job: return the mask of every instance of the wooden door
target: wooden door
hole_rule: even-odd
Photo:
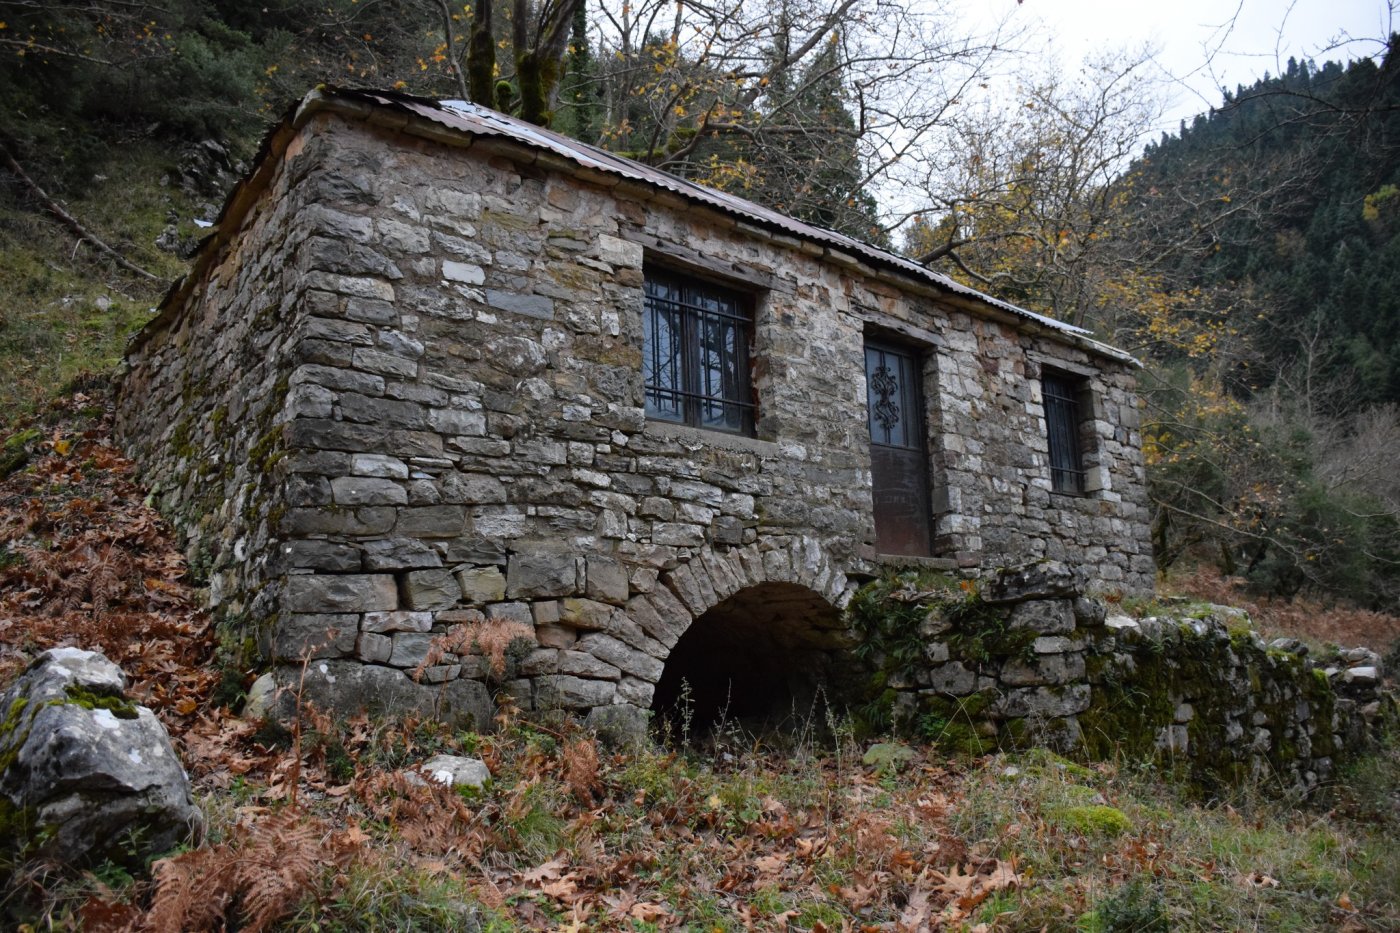
[[[931,553],[930,500],[919,357],[906,349],[867,341],[865,351],[876,543],[879,553],[906,556],[927,556]]]

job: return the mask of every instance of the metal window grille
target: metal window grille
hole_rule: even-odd
[[[1043,379],[1044,406],[1047,428],[1052,487],[1056,492],[1082,494],[1086,488],[1080,437],[1080,405],[1075,381],[1062,376],[1046,375]]]
[[[648,417],[733,433],[752,434],[755,410],[750,384],[749,341],[751,318],[742,295],[716,286],[671,275],[648,272],[645,282],[643,374]]]

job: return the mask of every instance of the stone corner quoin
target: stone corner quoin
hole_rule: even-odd
[[[384,120],[381,109],[331,104],[284,122],[183,284],[132,346],[119,392],[117,430],[165,513],[175,518],[220,615],[255,635],[268,663],[307,671],[306,691],[339,707],[416,708],[489,722],[491,692],[503,688],[525,711],[560,707],[609,725],[649,707],[669,654],[694,620],[744,590],[799,587],[841,608],[858,581],[878,572],[865,347],[872,335],[897,342],[916,360],[931,558],[962,573],[1047,558],[1073,564],[1094,587],[1150,593],[1153,574],[1133,363],[1124,356],[963,293],[764,229],[673,191],[577,166],[522,139],[453,134],[427,118]],[[649,420],[645,282],[658,271],[741,295],[753,412],[751,437]],[[1081,394],[1077,420],[1084,493],[1054,491],[1042,380],[1050,371],[1072,375]],[[480,620],[518,623],[536,646],[498,671],[481,655],[442,651],[441,633]]]

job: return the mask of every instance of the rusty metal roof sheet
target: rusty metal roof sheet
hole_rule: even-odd
[[[1090,331],[1027,310],[992,297],[895,254],[834,231],[813,226],[755,203],[675,176],[537,126],[464,101],[439,101],[391,92],[326,88],[317,93],[368,102],[404,111],[472,136],[501,138],[558,155],[581,166],[665,190],[753,223],[800,239],[852,254],[877,265],[894,269],[914,279],[929,283],[940,289],[978,301],[1053,330],[1088,337]]]

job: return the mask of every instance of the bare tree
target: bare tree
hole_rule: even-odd
[[[1056,71],[1022,78],[1010,103],[1000,94],[953,116],[954,144],[944,151],[924,153],[926,205],[913,212],[917,220],[906,242],[917,262],[945,267],[961,278],[1065,320],[1082,323],[1100,301],[1104,275],[1119,272],[1118,264],[1110,261],[1115,237],[1126,218],[1127,193],[1119,180],[1160,114],[1160,104],[1146,74],[1152,58],[1144,51],[1112,54],[1092,63],[1076,78]]]
[[[849,200],[913,167],[915,156],[949,126],[949,115],[967,91],[1006,52],[1006,34],[972,35],[954,26],[955,18],[938,3],[913,5],[892,0],[718,0],[642,0],[636,3],[604,0],[592,34],[599,52],[603,129],[597,142],[643,161],[729,189],[746,189],[773,182],[762,173],[801,171],[789,160],[768,155],[804,149],[813,153],[839,141],[851,170],[826,198],[835,202]],[[815,96],[830,95],[832,82],[840,86],[841,112],[811,106]]]

